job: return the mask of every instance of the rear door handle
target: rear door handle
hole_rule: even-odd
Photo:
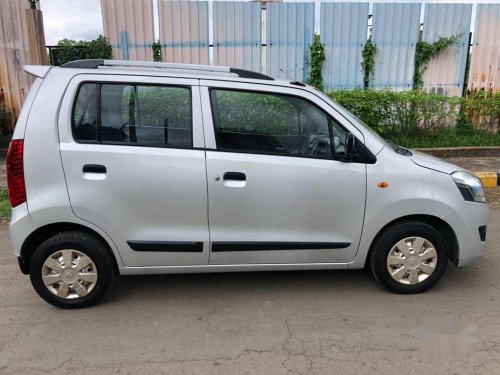
[[[222,179],[227,180],[242,181],[246,181],[246,176],[244,173],[238,172],[225,172]]]
[[[104,174],[107,172],[106,167],[102,165],[91,164],[87,164],[83,166],[83,172],[86,173],[97,173]]]

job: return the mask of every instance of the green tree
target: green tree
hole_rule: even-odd
[[[94,40],[88,41],[78,41],[67,39],[63,39],[58,42],[58,47],[55,58],[56,61],[51,61],[52,64],[57,65],[61,65],[71,61],[85,59],[110,59],[112,56],[112,49],[107,38],[99,34],[99,37]]]

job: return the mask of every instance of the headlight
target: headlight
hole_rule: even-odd
[[[469,173],[463,172],[453,172],[452,177],[463,196],[466,201],[472,201],[484,203],[486,202],[485,194],[481,180],[477,177]]]

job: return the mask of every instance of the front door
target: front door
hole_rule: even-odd
[[[126,266],[148,266],[208,264],[208,242],[207,191],[203,132],[201,120],[198,80],[149,77],[109,77],[103,82],[101,76],[76,76],[70,84],[60,119],[61,154],[72,208],[76,216],[99,227],[110,236],[117,246]]]
[[[328,110],[333,111],[327,103],[315,104],[318,100],[313,94],[285,88],[255,86],[255,90],[250,90],[249,85],[225,84],[220,86],[202,87],[202,98],[206,137],[213,137],[213,143],[207,139],[207,170],[209,201],[209,223],[211,244],[210,264],[345,263],[353,259],[359,244],[364,216],[366,183],[366,168],[362,163],[344,161],[347,130]],[[361,134],[352,129],[358,140],[362,140]]]

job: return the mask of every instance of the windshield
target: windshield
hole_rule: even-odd
[[[365,129],[386,147],[392,148],[392,146],[384,139],[372,129],[367,125],[348,110],[328,96],[327,95],[311,86],[307,86],[314,90],[315,94],[319,96],[326,102],[334,105],[335,110],[338,112],[354,125],[361,125]]]
[[[327,99],[335,104],[338,111],[351,122],[354,124],[359,124],[363,126],[366,130],[368,132],[376,138],[386,147],[395,151],[396,153],[408,156],[410,156],[413,154],[407,149],[397,145],[393,142],[389,140],[382,138],[379,134],[366,124],[359,118],[351,112],[331,98],[321,93],[324,99]]]

